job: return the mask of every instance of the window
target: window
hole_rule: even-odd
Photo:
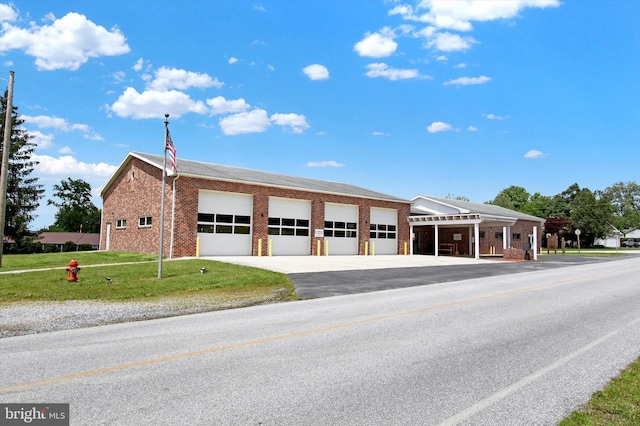
[[[310,224],[308,219],[283,218],[269,217],[268,222],[269,226],[268,231],[268,235],[296,236],[307,237],[310,235],[309,226]]]
[[[246,235],[252,234],[250,225],[252,217],[244,215],[217,214],[211,213],[198,213],[198,218],[197,233],[235,234]]]
[[[517,233],[514,233],[513,236],[513,240],[520,240],[521,238],[521,234]]]
[[[198,222],[207,222],[211,223],[215,222],[215,215],[213,214],[205,214],[199,213],[198,216]]]
[[[199,233],[214,233],[214,226],[212,225],[208,225],[198,224],[197,231]]]
[[[485,238],[485,231],[480,231],[479,233],[479,237],[481,238]]]
[[[495,239],[503,239],[503,233],[501,232],[496,232],[495,235]]]
[[[370,238],[387,239],[396,239],[396,225],[382,224],[370,224]]]
[[[122,229],[126,228],[126,219],[117,219],[116,222],[116,229]]]
[[[139,220],[139,227],[150,227],[152,224],[152,218],[151,216],[148,216],[144,217],[140,217]]]
[[[232,232],[233,227],[230,225],[217,224],[215,228],[215,233],[220,234],[231,234]]]
[[[357,223],[351,222],[339,222],[325,221],[325,225],[324,234],[325,237],[348,238],[357,238]]]

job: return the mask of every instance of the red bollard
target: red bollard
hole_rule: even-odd
[[[69,265],[66,269],[68,272],[67,282],[74,282],[78,281],[78,276],[77,276],[81,268],[78,267],[78,261],[76,260],[70,260]]]

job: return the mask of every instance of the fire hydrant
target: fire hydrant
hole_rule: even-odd
[[[81,268],[79,268],[77,260],[70,260],[69,265],[66,269],[68,272],[67,282],[74,282],[78,281],[78,276],[77,276]]]

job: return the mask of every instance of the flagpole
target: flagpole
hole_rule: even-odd
[[[163,245],[164,227],[164,215],[165,193],[166,167],[167,138],[168,130],[168,120],[169,114],[165,114],[165,118],[164,125],[165,123],[164,144],[164,155],[162,172],[161,195],[160,220],[159,248],[158,271],[158,279],[162,278]]]

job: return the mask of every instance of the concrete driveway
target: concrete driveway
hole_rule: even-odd
[[[444,256],[426,256],[416,255],[412,256],[390,255],[380,255],[376,256],[264,256],[260,257],[254,256],[236,256],[202,257],[207,259],[270,270],[287,274],[339,271],[372,270],[377,269],[426,267],[452,265],[473,265],[496,262],[482,259],[478,260],[468,257]]]
[[[304,299],[335,296],[425,285],[469,279],[510,274],[589,263],[620,260],[625,257],[589,257],[587,253],[583,256],[540,255],[537,262],[515,262],[503,261],[501,257],[476,259],[466,257],[444,256],[327,256],[221,257],[206,257],[208,259],[271,270],[287,274],[295,284],[298,296]]]

